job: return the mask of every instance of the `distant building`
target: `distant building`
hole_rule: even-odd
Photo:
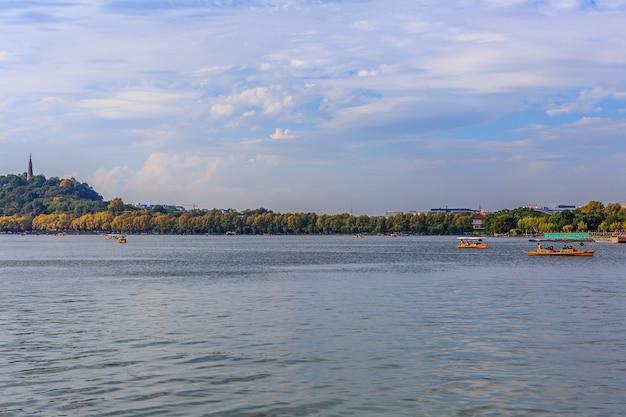
[[[486,234],[486,229],[483,223],[486,218],[485,214],[481,213],[477,213],[479,214],[475,214],[472,218],[472,233],[477,235],[481,235]]]
[[[182,206],[163,204],[147,204],[137,203],[139,202],[131,204],[135,207],[141,209],[153,210],[156,206],[160,206],[165,209],[172,208],[179,211],[186,211],[186,208]]]
[[[537,204],[527,204],[525,207],[537,212],[549,215],[567,210],[573,211],[577,208],[575,205],[570,205],[560,204],[555,207],[541,206]]]
[[[32,159],[32,155],[30,153],[29,155],[29,161],[27,175],[27,181],[29,181],[32,179],[33,175]]]
[[[460,214],[476,214],[480,213],[480,210],[465,208],[450,208],[447,207],[443,208],[434,208],[430,209],[430,212],[437,213],[441,213],[441,212],[445,213]]]
[[[411,211],[407,212],[408,214],[417,215],[421,214],[425,214],[427,212],[420,210],[409,210]]]

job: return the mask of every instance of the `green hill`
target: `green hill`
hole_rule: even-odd
[[[107,203],[103,201],[103,197],[87,184],[79,182],[73,178],[67,179],[61,179],[54,177],[47,179],[42,175],[36,175],[27,181],[27,173],[19,175],[10,174],[5,176],[0,176],[0,215],[27,215],[36,216],[40,214],[61,213],[73,213],[79,215],[107,210]]]

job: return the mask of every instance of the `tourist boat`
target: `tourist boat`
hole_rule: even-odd
[[[593,249],[583,249],[584,242],[577,240],[569,240],[571,241],[562,240],[530,239],[531,242],[537,242],[537,249],[533,251],[527,251],[526,254],[530,256],[593,256],[595,252]],[[573,243],[578,243],[579,248],[575,247]],[[555,248],[554,243],[558,246],[562,245],[564,246]],[[554,244],[550,244],[551,241]]]
[[[483,249],[487,248],[487,244],[483,242],[484,238],[480,237],[458,237],[459,242],[456,248],[466,248]]]

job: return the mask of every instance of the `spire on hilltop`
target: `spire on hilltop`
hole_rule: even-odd
[[[33,155],[29,154],[29,161],[27,175],[27,180],[29,181],[31,180],[33,176],[32,160],[32,156]]]

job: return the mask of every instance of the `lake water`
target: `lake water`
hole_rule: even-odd
[[[523,253],[535,246],[524,239],[488,238],[488,250],[456,250],[455,237],[403,237],[239,236],[130,236],[126,245],[97,236],[30,236],[0,235],[0,416],[227,416],[623,416],[626,412],[626,245],[595,243],[596,255],[590,258],[529,257]]]

